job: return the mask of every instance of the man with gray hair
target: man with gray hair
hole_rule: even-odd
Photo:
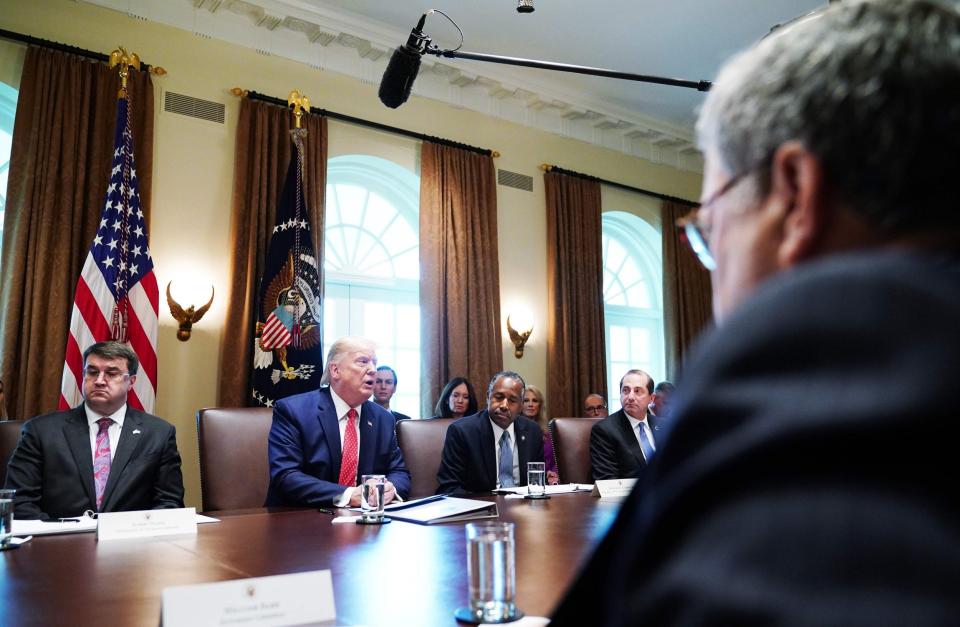
[[[373,392],[377,361],[374,343],[364,338],[346,337],[335,341],[329,351],[320,389],[288,397],[275,402],[268,444],[270,480],[265,506],[358,506],[362,497],[358,479],[363,475],[380,474],[387,476],[384,503],[409,496],[410,478],[397,442],[393,414],[368,400]]]
[[[960,15],[953,5],[919,0],[844,1],[777,31],[724,66],[703,108],[697,132],[706,159],[701,209],[686,228],[705,265],[711,269],[717,327],[688,355],[669,433],[580,577],[556,610],[552,625],[703,624],[758,625],[951,625],[960,617],[960,510],[957,506],[954,452],[960,401],[951,379],[960,369],[960,222],[954,185],[960,174]]]
[[[438,475],[438,494],[454,494],[488,492],[494,489],[526,485],[526,466],[528,462],[544,462],[543,434],[537,423],[521,415],[521,408],[526,384],[517,372],[503,371],[494,375],[488,387],[487,408],[475,414],[461,418],[450,424],[446,434]]]

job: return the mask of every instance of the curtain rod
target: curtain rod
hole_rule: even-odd
[[[466,150],[496,158],[500,156],[499,151],[477,147],[447,139],[428,135],[352,116],[311,106],[310,111],[315,114],[325,116],[329,118],[354,124],[411,138]],[[235,87],[230,90],[235,96],[241,97],[245,96],[251,99],[287,107],[288,101]]]
[[[697,202],[682,198],[668,195],[608,180],[598,177],[562,168],[558,166],[544,163],[539,167],[545,172],[555,172],[594,181],[617,188],[657,198],[663,200],[680,203],[692,206],[700,206]]]
[[[103,62],[109,62],[109,55],[57,42],[42,39],[17,32],[0,29],[0,37],[40,47],[68,53],[87,58]],[[141,61],[143,70],[159,76],[168,74],[162,67],[150,65]]]

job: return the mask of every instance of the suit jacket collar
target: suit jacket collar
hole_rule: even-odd
[[[338,417],[331,392],[328,386],[318,390],[317,420],[323,432],[331,458],[331,468],[335,476],[339,475],[342,458],[341,444]]]
[[[143,423],[143,413],[128,407],[125,415],[117,448],[112,461],[107,483],[105,487],[101,510],[108,511],[111,498],[126,466],[141,448],[141,443],[147,436],[143,433],[146,428]],[[92,479],[92,460],[91,462],[91,481]]]
[[[478,418],[480,435],[479,442],[482,447],[482,451],[481,458],[483,465],[484,476],[495,485],[497,480],[496,455],[494,433],[489,416],[489,412],[485,409],[475,414]]]
[[[626,442],[631,454],[637,461],[641,465],[645,464],[645,460],[634,430],[624,410],[620,409],[610,417],[615,417],[617,427],[620,432],[622,439]],[[651,430],[654,425],[651,424]]]
[[[89,428],[83,404],[68,411],[63,428],[64,438],[71,452],[82,484],[91,505],[96,504],[93,474],[93,462],[90,441]]]

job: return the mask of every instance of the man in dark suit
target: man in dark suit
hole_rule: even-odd
[[[396,391],[398,381],[396,373],[392,367],[385,365],[379,365],[377,369],[374,384],[373,398],[374,402],[385,409],[391,411],[397,421],[411,419],[407,415],[394,411],[390,407],[390,402]]]
[[[960,223],[955,186],[960,174],[960,16],[951,5],[914,0],[833,3],[818,16],[782,28],[726,65],[706,99],[697,132],[705,155],[704,200],[688,231],[710,269],[718,328],[699,343],[686,362],[670,428],[607,535],[555,612],[552,625],[955,625],[960,614],[960,518],[955,477],[960,356]]]
[[[84,403],[74,409],[41,415],[25,423],[17,446],[8,465],[6,487],[15,489],[15,517],[23,519],[53,519],[78,516],[86,511],[111,512],[183,507],[184,489],[174,427],[161,419],[127,406],[127,394],[136,379],[139,362],[134,352],[125,343],[102,342],[90,346],[84,353],[83,387]]]
[[[359,506],[361,497],[360,476],[367,474],[381,474],[387,477],[384,502],[389,503],[397,497],[407,498],[411,481],[395,436],[395,419],[391,412],[368,400],[373,392],[376,364],[375,345],[364,338],[347,337],[336,341],[330,349],[321,384],[330,384],[317,390],[289,397],[276,402],[268,442],[270,479],[265,506]]]
[[[520,375],[509,370],[495,374],[488,387],[487,408],[473,415],[464,417],[450,424],[446,434],[439,473],[437,494],[456,494],[486,492],[502,487],[526,486],[526,466],[528,462],[544,462],[543,435],[538,425],[520,414],[525,385]]]
[[[592,426],[590,437],[590,451],[593,480],[632,478],[649,461],[656,449],[656,436],[657,424],[653,417],[648,415],[648,406],[651,402],[654,386],[652,378],[642,370],[632,369],[623,376],[620,383],[620,395],[621,409]]]

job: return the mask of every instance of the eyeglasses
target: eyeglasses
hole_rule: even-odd
[[[680,218],[676,221],[677,226],[683,228],[687,240],[697,258],[706,269],[711,271],[715,270],[717,266],[715,258],[709,248],[710,234],[710,226],[704,219],[704,211],[734,188],[749,175],[756,171],[761,166],[756,166],[746,169],[731,178],[705,200],[701,202],[699,207],[687,215]],[[766,158],[762,163],[766,162]]]
[[[606,409],[606,405],[598,405],[594,406],[585,406],[585,413],[595,413],[600,412],[605,409]]]
[[[101,375],[103,375],[105,381],[112,382],[117,382],[125,378],[130,376],[130,375],[115,368],[110,368],[103,371],[93,367],[88,367],[84,369],[84,377],[89,381],[98,381]]]

